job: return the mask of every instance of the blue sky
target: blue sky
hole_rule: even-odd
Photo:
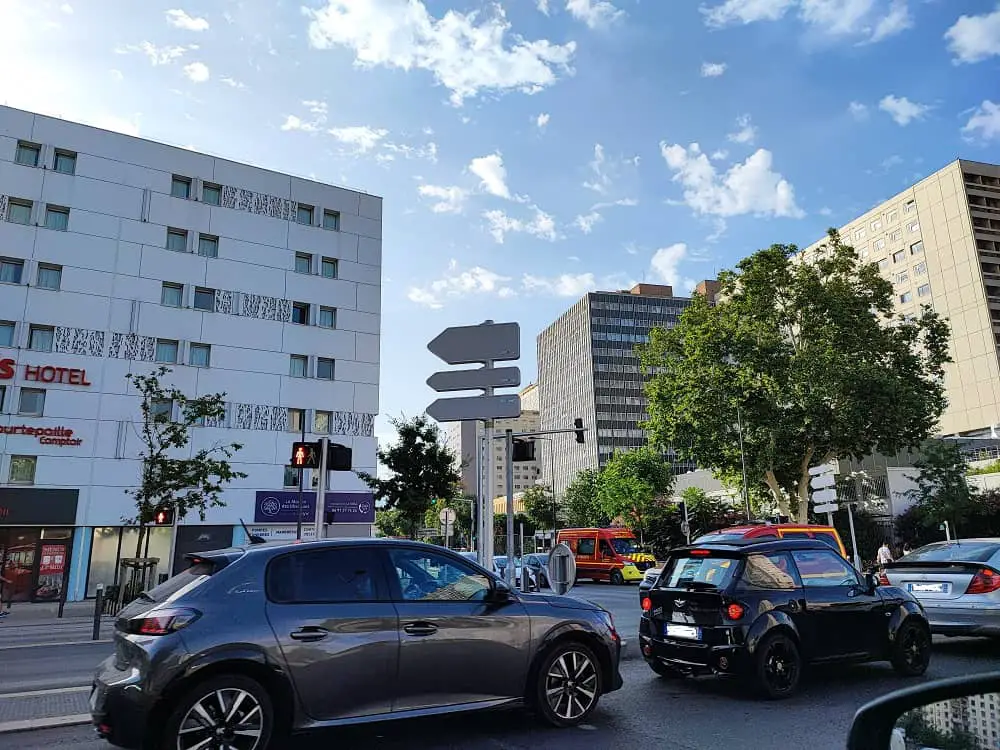
[[[760,247],[776,242],[805,244],[955,158],[1000,162],[1000,4],[989,0],[704,0],[297,0],[293,2],[178,0],[0,0],[0,102],[373,192],[384,197],[384,277],[380,436],[391,434],[384,415],[417,414],[435,397],[423,381],[440,366],[425,346],[445,326],[493,320],[521,322],[524,383],[535,378],[535,335],[590,288],[620,288],[637,281],[671,283],[679,294]]]

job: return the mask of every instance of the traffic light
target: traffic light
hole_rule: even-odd
[[[292,454],[290,463],[293,468],[308,469],[320,468],[318,444],[313,442],[294,442],[292,445]]]
[[[585,434],[583,428],[583,418],[574,418],[574,426],[576,429],[576,442],[582,445],[585,441]]]
[[[339,444],[329,443],[327,450],[327,465],[326,467],[328,471],[352,471],[352,448]]]
[[[525,462],[535,460],[535,442],[522,439],[513,439],[513,451],[512,460],[515,462]]]
[[[173,525],[174,519],[174,509],[170,506],[164,505],[158,507],[154,510],[152,524],[160,526],[168,526]]]

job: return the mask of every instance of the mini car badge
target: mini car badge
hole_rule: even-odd
[[[673,604],[677,608],[685,608],[688,604],[687,600],[677,599],[679,600],[674,600]]]

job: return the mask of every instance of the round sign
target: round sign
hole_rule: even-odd
[[[277,516],[280,512],[280,503],[278,499],[272,496],[271,496],[264,499],[261,504],[261,514],[268,516]]]
[[[573,552],[566,543],[560,543],[551,550],[547,568],[549,584],[553,592],[560,595],[568,593],[575,584],[576,576],[576,564]]]
[[[454,523],[456,516],[455,510],[451,508],[443,508],[439,514],[439,519],[442,524],[449,525]]]

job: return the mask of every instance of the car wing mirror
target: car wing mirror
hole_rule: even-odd
[[[868,703],[856,713],[847,741],[847,750],[903,750],[914,747],[979,747],[992,731],[987,713],[975,709],[1000,702],[1000,671],[941,680],[893,692]]]
[[[506,602],[510,600],[512,592],[511,589],[504,580],[497,578],[493,582],[490,592],[489,599],[493,602]]]

